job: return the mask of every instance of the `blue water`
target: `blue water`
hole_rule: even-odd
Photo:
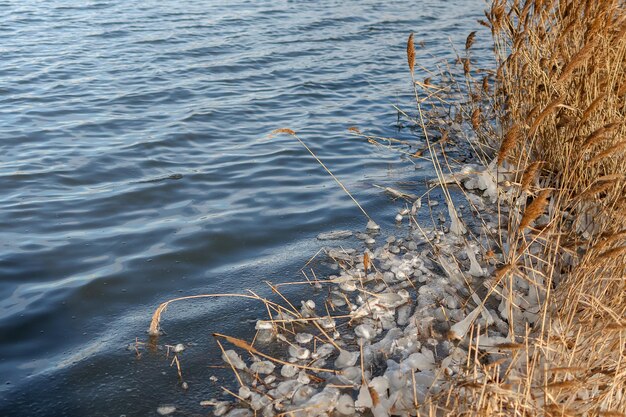
[[[374,184],[420,193],[431,173],[428,163],[406,161],[393,151],[373,146],[346,133],[350,125],[371,133],[420,142],[409,129],[398,129],[395,105],[411,109],[411,90],[405,55],[406,38],[412,30],[425,47],[418,50],[418,64],[428,67],[452,55],[451,42],[460,49],[485,7],[481,0],[364,1],[142,1],[25,1],[0,3],[0,415],[57,416],[154,415],[159,404],[172,403],[188,414],[203,412],[198,403],[219,393],[219,386],[207,380],[215,372],[207,365],[220,364],[210,332],[249,335],[262,308],[235,300],[196,301],[171,306],[164,317],[164,343],[190,343],[183,357],[183,371],[191,389],[184,392],[163,354],[146,352],[139,360],[126,347],[137,338],[145,340],[150,317],[159,302],[182,295],[253,290],[268,294],[263,283],[300,280],[299,269],[325,244],[315,239],[323,231],[364,228],[364,217],[345,194],[292,137],[266,137],[274,128],[294,128],[378,222],[389,228],[400,202],[392,203]]]

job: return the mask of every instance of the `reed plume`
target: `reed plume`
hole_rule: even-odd
[[[407,45],[407,56],[408,64],[410,72],[413,76],[414,73],[415,59],[414,33],[411,33],[408,38]]]
[[[527,206],[523,216],[520,222],[519,230],[523,230],[527,227],[540,216],[544,213],[546,207],[548,202],[548,198],[551,194],[551,190],[547,189],[543,189],[539,194],[531,203]]]

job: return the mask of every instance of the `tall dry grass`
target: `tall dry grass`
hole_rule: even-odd
[[[492,153],[499,165],[506,164],[516,172],[511,187],[502,190],[500,205],[504,206],[502,224],[507,225],[501,248],[505,273],[489,285],[503,294],[510,294],[511,331],[515,336],[515,349],[505,347],[497,360],[470,345],[465,371],[453,381],[439,403],[440,411],[447,415],[513,416],[626,416],[626,3],[622,0],[494,0],[483,24],[491,29],[498,63],[493,92],[486,101],[475,101],[465,113],[485,146],[496,148]],[[524,280],[542,301],[535,324],[522,321],[515,329],[513,316],[524,314],[513,293],[515,280]],[[490,91],[484,79],[476,79],[464,68],[465,76],[475,91]],[[488,109],[479,113],[493,115],[478,121],[473,116],[482,105]]]

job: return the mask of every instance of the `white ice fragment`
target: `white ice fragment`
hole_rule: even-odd
[[[253,412],[251,410],[247,409],[233,409],[225,416],[228,417],[251,417],[253,416]]]
[[[483,269],[480,265],[476,258],[475,254],[474,249],[467,245],[466,248],[466,253],[470,262],[470,267],[469,274],[475,277],[479,277],[484,275],[484,273]]]
[[[356,366],[351,366],[353,367],[348,367],[344,369],[342,369],[341,375],[345,378],[352,382],[356,383],[360,382],[360,380],[362,375],[362,371],[360,367]]]
[[[337,412],[341,414],[346,416],[355,414],[355,404],[353,399],[349,394],[344,394],[339,397],[336,408]]]
[[[335,320],[330,317],[325,317],[321,319],[319,323],[325,329],[334,329],[335,327]]]
[[[415,216],[417,213],[422,204],[421,199],[420,197],[413,202],[411,210],[411,215]]]
[[[304,347],[289,346],[288,350],[290,355],[295,358],[299,360],[304,360],[309,358],[310,357],[310,353],[309,349],[303,348]]]
[[[474,309],[466,318],[452,326],[449,332],[450,339],[462,340],[465,336],[471,325],[481,312],[484,308],[480,305]]]
[[[356,327],[354,331],[357,336],[368,340],[372,339],[376,336],[376,332],[372,326],[365,324],[361,324]]]
[[[218,401],[220,402],[215,402],[214,405],[213,414],[216,416],[223,416],[230,409],[231,403],[227,401]]]
[[[448,201],[448,212],[451,220],[450,231],[453,235],[460,236],[467,232],[467,230],[460,219],[456,210],[453,205],[452,201]]]
[[[299,372],[297,379],[298,382],[304,385],[308,384],[310,382],[310,378],[309,377],[304,370],[303,370]]]
[[[374,405],[367,384],[364,382],[361,386],[357,399],[355,403],[355,407],[363,409],[370,408]]]
[[[271,400],[268,396],[264,395],[260,395],[256,393],[254,393],[250,401],[250,405],[253,410],[258,411],[267,406],[271,404]]]
[[[341,369],[349,367],[354,366],[359,356],[359,351],[351,352],[344,350],[340,350],[339,356],[337,358],[334,363],[335,367]]]
[[[233,350],[226,350],[222,355],[222,359],[227,363],[231,365],[235,368],[241,370],[245,369],[246,367],[245,363],[237,353]]]
[[[313,339],[313,335],[312,335],[308,333],[298,333],[297,335],[296,333],[295,339],[297,343],[304,344],[308,343]]]
[[[370,381],[370,387],[374,389],[379,395],[386,395],[387,391],[389,388],[389,383],[388,379],[384,376],[377,376]]]
[[[312,396],[303,406],[303,408],[315,410],[314,415],[317,416],[325,415],[329,415],[336,406],[339,396],[340,392],[337,388],[329,387],[325,387],[324,390]]]
[[[333,345],[329,343],[326,343],[318,347],[313,355],[314,360],[315,359],[325,358],[327,357],[333,353],[335,349]]]
[[[481,335],[478,340],[478,347],[488,352],[498,352],[498,347],[496,346],[503,344],[510,343],[510,339],[500,336],[489,336]]]
[[[285,398],[291,398],[296,390],[303,385],[297,381],[292,379],[289,379],[278,384],[275,390],[275,396]]]
[[[240,386],[238,394],[240,398],[246,399],[250,397],[252,392],[251,391],[249,387],[245,386]]]
[[[264,374],[270,374],[274,371],[275,367],[275,366],[272,362],[268,361],[259,361],[252,364],[251,363],[250,369],[253,373]]]
[[[175,345],[173,349],[174,354],[175,353],[179,353],[185,350],[185,347],[182,343],[178,343],[180,344]]]
[[[311,300],[306,300],[308,301],[301,301],[301,312],[302,316],[306,318],[313,317],[316,315],[315,310],[315,306],[316,308],[315,302]]]
[[[157,408],[157,413],[164,416],[167,415],[174,413],[176,411],[176,407],[171,405],[165,405]]]
[[[290,378],[294,377],[297,373],[298,372],[298,368],[296,366],[292,365],[284,365],[281,369],[281,375],[286,378]]]
[[[308,385],[300,385],[297,389],[293,394],[292,399],[292,403],[297,406],[301,405],[310,399],[312,395],[316,394],[316,390],[312,387]]]
[[[396,222],[402,222],[403,218],[403,217],[399,212],[395,217]]]
[[[417,370],[421,371],[435,369],[434,356],[432,356],[432,351],[426,349],[424,350],[431,353],[430,355],[419,352],[411,354],[403,363],[404,367],[408,367],[413,370]]]
[[[356,290],[357,289],[356,282],[352,280],[348,280],[350,281],[345,281],[340,283],[339,286],[344,292],[352,292]]]
[[[404,304],[408,301],[409,297],[407,290],[401,290],[396,293],[387,293],[375,294],[376,300],[376,304],[380,306],[384,307],[388,309],[394,309]]]
[[[273,328],[273,323],[269,321],[259,320],[256,322],[255,329],[258,330],[272,330]]]
[[[317,237],[318,240],[329,240],[344,239],[352,236],[354,234],[350,231],[344,230],[339,230],[337,231],[333,231],[319,234]]]
[[[380,226],[370,219],[367,224],[366,227],[367,230],[372,231],[376,231],[380,230]]]

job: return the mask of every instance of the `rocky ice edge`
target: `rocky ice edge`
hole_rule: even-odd
[[[501,344],[512,342],[508,332],[512,326],[519,334],[525,324],[537,319],[538,307],[545,295],[522,280],[514,280],[514,305],[498,295],[502,290],[501,284],[491,296],[492,303],[485,304],[475,291],[469,293],[466,283],[471,282],[474,288],[486,287],[491,291],[493,283],[487,277],[494,276],[495,262],[486,259],[484,249],[462,237],[468,230],[478,236],[493,232],[497,224],[495,215],[482,199],[496,200],[498,191],[495,164],[486,168],[468,167],[454,177],[446,177],[445,181],[460,181],[468,189],[478,191],[481,195],[468,194],[472,205],[481,209],[486,225],[463,224],[455,208],[448,205],[449,234],[433,228],[416,229],[406,225],[407,232],[404,238],[388,237],[382,246],[373,249],[374,240],[369,234],[356,235],[370,246],[369,255],[377,268],[365,275],[362,255],[353,250],[327,250],[328,255],[345,265],[350,265],[329,280],[329,302],[350,318],[338,322],[331,317],[320,316],[313,300],[301,301],[300,315],[316,321],[331,339],[330,341],[315,326],[299,327],[294,336],[276,334],[277,343],[286,343],[286,364],[273,369],[268,361],[255,361],[248,367],[236,352],[227,350],[224,356],[241,374],[246,385],[238,391],[246,397],[246,404],[224,406],[223,402],[214,401],[214,415],[243,416],[261,415],[266,416],[289,412],[293,416],[352,415],[373,415],[377,417],[396,415],[415,415],[415,401],[422,403],[427,396],[445,388],[445,376],[457,373],[466,359],[471,326],[480,326],[483,332],[471,342],[490,355],[498,358]],[[308,371],[300,366],[329,367],[339,370],[337,374]],[[258,331],[273,332],[277,329],[269,321],[258,321],[256,327]],[[418,198],[403,215],[416,215],[422,204]],[[377,232],[379,227],[371,220],[367,226],[367,233]],[[436,210],[437,202],[430,200],[430,210]],[[263,374],[263,384],[254,376]],[[502,255],[496,255],[496,261],[502,261]]]

